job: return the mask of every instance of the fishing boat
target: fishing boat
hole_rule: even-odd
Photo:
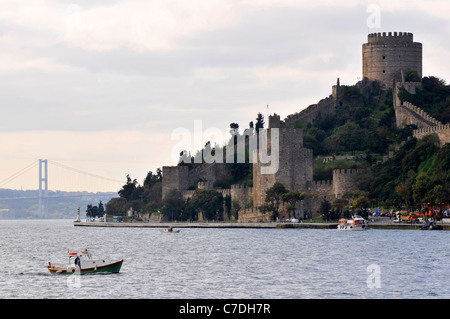
[[[48,263],[47,268],[52,274],[79,274],[98,273],[102,272],[117,273],[120,271],[123,261],[122,259],[116,261],[112,261],[108,259],[94,259],[91,254],[87,248],[80,252],[71,252],[68,249],[68,257],[69,259],[67,267],[57,267],[50,262]]]
[[[175,230],[174,231],[173,226],[169,226],[169,227],[161,231],[161,232],[166,233],[176,233],[180,232],[179,230]]]
[[[348,219],[343,218],[339,220],[338,229],[339,230],[364,230],[367,228],[366,221],[364,218],[357,216],[353,216],[352,218],[347,220]]]
[[[161,231],[161,232],[166,233],[178,233],[181,231],[179,230],[175,230],[170,227],[168,228],[167,228]]]

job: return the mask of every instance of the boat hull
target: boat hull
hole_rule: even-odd
[[[100,273],[104,272],[109,273],[117,273],[120,271],[123,261],[123,259],[116,262],[109,264],[96,267],[86,268],[68,268],[58,267],[50,266],[52,267],[47,267],[50,273],[55,274],[85,274]]]
[[[360,225],[356,226],[350,225],[338,225],[338,230],[353,231],[362,231],[366,229],[365,225]]]

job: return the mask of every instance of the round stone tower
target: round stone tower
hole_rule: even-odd
[[[400,81],[402,70],[405,74],[408,69],[416,71],[419,77],[422,77],[422,43],[413,42],[413,34],[405,32],[384,32],[382,33],[372,33],[368,35],[368,42],[362,45],[363,69],[363,78],[367,78],[370,80],[378,80],[388,87],[392,87],[394,81]]]

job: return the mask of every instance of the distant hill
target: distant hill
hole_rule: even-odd
[[[97,192],[99,193],[79,192],[48,191],[48,208],[49,218],[76,218],[78,206],[80,209],[82,218],[88,204],[96,205],[101,201],[106,204],[112,198],[117,196],[117,192]],[[39,194],[39,190],[22,190],[0,189],[0,219],[16,219],[39,218],[38,198]]]

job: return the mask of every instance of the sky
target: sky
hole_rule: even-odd
[[[450,4],[447,0],[345,1],[323,0],[140,0],[116,1],[94,0],[67,1],[45,0],[0,0],[0,188],[38,189],[38,168],[30,170],[9,182],[9,178],[39,159],[49,159],[49,189],[103,191],[118,191],[127,174],[141,184],[148,172],[167,165],[176,165],[180,139],[174,132],[179,129],[194,133],[195,123],[201,123],[203,131],[213,127],[222,131],[224,136],[202,136],[221,145],[225,141],[230,123],[238,123],[242,132],[259,113],[265,115],[276,113],[283,118],[329,96],[338,76],[342,85],[353,85],[362,78],[362,44],[366,42],[368,32],[412,32],[415,41],[423,43],[423,76],[433,75],[450,82]],[[91,181],[76,180],[74,171],[63,170],[63,166],[112,179],[117,182],[96,179]],[[191,151],[198,149],[193,143]]]

